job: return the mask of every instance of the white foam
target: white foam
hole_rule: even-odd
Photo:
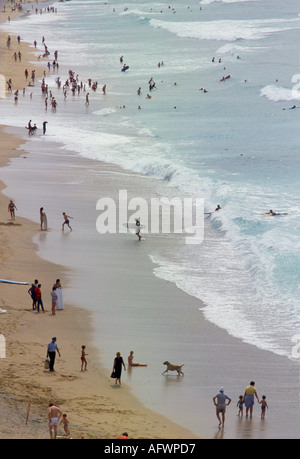
[[[150,25],[155,28],[160,28],[177,35],[182,38],[193,38],[201,40],[234,41],[241,39],[250,40],[257,40],[262,39],[273,33],[290,29],[294,26],[300,26],[300,20],[298,19],[283,20],[279,19],[259,20],[227,20],[200,22],[169,22],[153,19],[150,20]]]
[[[202,0],[201,2],[200,0],[200,5],[208,5],[216,2],[219,3],[232,3],[249,2],[257,2],[262,0]]]
[[[275,102],[284,101],[300,100],[300,92],[293,89],[286,88],[280,87],[273,85],[268,85],[261,89],[260,94],[262,96],[267,98],[267,99]]]

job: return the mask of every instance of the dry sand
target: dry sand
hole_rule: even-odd
[[[90,342],[91,319],[86,311],[70,305],[55,316],[51,315],[49,298],[52,285],[57,278],[65,279],[69,275],[64,268],[45,261],[38,257],[32,238],[40,230],[35,223],[18,217],[13,223],[7,210],[8,198],[0,193],[0,233],[1,241],[0,254],[1,278],[32,282],[37,278],[41,282],[46,313],[33,311],[30,297],[27,292],[30,286],[24,286],[1,284],[0,297],[0,308],[7,312],[0,315],[0,332],[6,339],[6,358],[0,359],[1,376],[0,381],[0,438],[12,439],[49,438],[47,412],[49,402],[56,404],[68,415],[72,438],[90,438],[115,439],[124,431],[129,431],[130,438],[141,439],[195,438],[192,433],[173,423],[168,419],[156,414],[142,406],[125,385],[115,390],[107,374],[101,369],[98,352]],[[9,51],[6,46],[7,34],[1,32],[1,72],[7,79],[12,77],[13,91],[22,89],[26,83],[24,72],[27,67],[30,73],[34,66],[29,62],[36,59],[28,45],[21,42],[22,62],[14,62],[13,54],[18,48],[16,37],[12,37],[12,45]],[[24,140],[5,132],[2,126],[0,133],[1,142],[0,159],[0,168],[9,162],[9,158],[21,154],[17,149]],[[63,348],[61,348],[61,358],[57,357],[57,371],[50,373],[44,369],[44,361],[46,357],[47,345],[55,334],[63,338]],[[80,372],[80,353],[82,344],[87,345],[90,363],[86,372]],[[6,13],[1,12],[3,22],[9,13],[11,20],[20,13],[13,13],[6,8]],[[36,77],[43,75],[42,67],[36,67]],[[26,414],[30,403],[30,410],[27,425]],[[1,183],[1,191],[5,187]],[[60,428],[60,434],[64,431]]]

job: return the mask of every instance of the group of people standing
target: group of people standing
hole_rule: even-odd
[[[252,418],[255,399],[256,398],[258,403],[261,405],[261,418],[264,419],[266,411],[268,408],[267,400],[265,394],[260,401],[259,399],[255,385],[255,381],[251,381],[248,387],[246,387],[244,395],[240,395],[237,404],[237,406],[239,409],[238,415],[242,417],[243,413],[244,405],[246,409],[246,417],[247,419],[250,413],[250,418]],[[219,422],[219,428],[224,428],[225,420],[226,407],[231,403],[231,399],[224,391],[224,387],[221,387],[218,394],[213,398],[213,402],[216,407],[216,415]]]
[[[57,279],[52,288],[51,295],[51,312],[54,316],[57,310],[63,310],[63,293],[61,284],[60,279]],[[39,313],[41,308],[42,311],[45,312],[42,296],[41,285],[37,279],[36,279],[29,289],[28,292],[31,297],[32,301],[32,309],[37,311]]]

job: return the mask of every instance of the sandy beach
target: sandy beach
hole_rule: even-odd
[[[147,409],[135,399],[127,385],[123,385],[120,391],[112,389],[112,382],[100,365],[98,351],[93,345],[90,338],[92,326],[89,314],[72,305],[67,305],[57,321],[51,314],[50,293],[53,284],[57,278],[65,279],[72,274],[66,272],[63,267],[45,261],[35,254],[36,246],[31,240],[39,231],[39,226],[29,220],[17,217],[15,221],[11,221],[7,208],[9,199],[1,193],[0,197],[1,267],[2,277],[7,279],[22,280],[30,283],[37,278],[41,282],[46,313],[32,311],[30,296],[27,292],[30,286],[13,286],[1,283],[1,308],[7,312],[1,315],[1,333],[6,339],[6,358],[1,360],[0,438],[4,439],[49,438],[48,425],[48,404],[52,402],[60,406],[61,410],[67,413],[72,426],[70,429],[72,438],[90,438],[109,439],[117,438],[125,431],[130,432],[130,438],[196,438],[189,431]],[[12,78],[13,90],[22,90],[26,82],[24,74],[25,68],[33,69],[33,54],[27,44],[21,42],[22,62],[13,63],[14,47],[6,49],[7,35],[1,32],[1,72],[7,78]],[[20,154],[17,148],[25,141],[17,135],[8,134],[2,126],[1,131],[1,148],[0,167],[5,166],[11,158]],[[52,374],[44,369],[47,347],[53,335],[63,336],[63,346],[58,342],[61,352],[58,371]],[[80,372],[80,354],[83,343],[87,346],[90,363],[86,372]],[[9,14],[12,21],[19,13],[11,13],[6,7],[6,13],[2,13],[2,22]],[[43,75],[43,69],[36,66],[36,77]],[[30,409],[27,426],[26,415],[30,403]],[[58,433],[64,434],[61,426]]]
[[[200,312],[204,306],[201,301],[185,293],[173,284],[153,276],[153,265],[148,256],[145,245],[132,244],[128,236],[109,235],[100,239],[94,254],[92,244],[77,231],[95,218],[95,205],[85,206],[84,198],[91,201],[89,183],[97,183],[99,196],[115,196],[118,190],[126,188],[133,197],[137,188],[148,197],[152,184],[148,178],[117,167],[80,157],[68,150],[57,156],[60,145],[50,142],[31,142],[30,137],[26,148],[24,129],[2,126],[0,131],[1,143],[0,168],[13,164],[6,170],[10,187],[0,194],[0,231],[2,243],[0,250],[1,277],[31,283],[37,278],[41,284],[46,313],[33,312],[27,286],[1,284],[0,308],[7,311],[0,315],[0,333],[6,338],[6,358],[0,359],[0,437],[8,439],[49,438],[47,416],[48,403],[57,404],[70,420],[71,437],[81,439],[114,439],[127,430],[131,439],[270,438],[299,438],[299,369],[298,362],[267,352],[233,338],[225,331],[206,321]],[[154,346],[166,331],[168,316],[159,307],[160,302],[172,305],[172,314],[200,325],[198,342],[180,342],[180,330],[175,330],[164,350],[171,354],[173,342],[178,342],[189,359],[185,361],[185,379],[166,378],[162,384],[163,397],[174,399],[173,412],[164,413],[164,407],[155,404],[155,389],[151,395],[153,381],[162,380],[162,351]],[[125,313],[119,321],[127,332],[119,336],[123,349],[128,349],[136,325],[131,317],[126,317],[127,308],[131,307],[136,296],[137,302],[135,315],[145,314],[145,329],[139,330],[140,344],[138,355],[139,360],[146,357],[150,374],[143,381],[143,372],[135,380],[128,371],[121,388],[116,388],[109,376],[109,369],[116,351],[114,337],[109,336],[115,319],[112,313],[115,303],[122,304]],[[252,378],[256,380],[260,396],[267,391],[270,408],[265,424],[261,423],[257,406],[255,421],[249,423],[237,417],[236,404],[238,396]],[[25,83],[24,70],[34,68],[29,62],[37,59],[27,44],[21,42],[22,62],[13,63],[13,50],[6,50],[7,36],[1,32],[1,73],[12,80],[14,90],[23,88]],[[65,195],[62,204],[69,204],[73,213],[76,201],[82,215],[74,220],[76,229],[70,239],[68,231],[63,239],[60,230],[61,220],[56,215],[64,173],[68,178],[64,184]],[[181,381],[192,379],[198,393],[193,415],[197,422],[188,429],[180,425],[180,417],[186,419],[190,415],[180,404],[180,396],[177,391]],[[220,385],[224,385],[233,398],[227,418],[225,432],[218,429],[212,399]],[[89,269],[93,269],[93,262],[97,268],[98,282],[95,303],[82,309],[76,300],[82,299],[77,277],[82,275],[82,282],[89,288]],[[64,310],[51,315],[50,290],[58,277],[62,281],[67,300]],[[55,335],[62,356],[56,359],[55,373],[51,374],[44,367],[47,345]],[[40,231],[38,217],[39,201],[43,203],[53,182],[54,187],[47,204],[50,226],[47,237]],[[144,405],[134,392],[142,384],[149,385],[149,399]],[[88,356],[88,372],[80,372],[80,354],[82,345],[86,345]],[[150,234],[146,241],[153,251],[169,243]],[[7,209],[9,199],[15,200],[17,207],[16,220],[12,222]],[[101,324],[95,323],[95,306],[101,298]],[[146,309],[157,310],[157,321],[146,315]],[[152,354],[145,348],[150,339],[154,342]],[[43,76],[43,67],[36,66],[36,76]],[[103,336],[95,337],[95,329],[98,325]],[[92,255],[102,260],[97,265]],[[79,266],[76,273],[69,265]],[[27,425],[26,416],[29,405],[30,409]],[[65,256],[69,264],[61,263]],[[129,275],[127,266],[133,266]],[[1,19],[6,21],[7,11]],[[60,426],[59,435],[64,433]],[[2,182],[1,191],[6,187]]]

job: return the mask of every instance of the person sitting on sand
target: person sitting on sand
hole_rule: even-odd
[[[128,366],[132,366],[130,367],[136,366],[134,367],[141,366],[147,366],[146,364],[142,364],[133,362],[133,357],[134,359],[133,352],[134,351],[130,351],[130,355],[128,357]]]

